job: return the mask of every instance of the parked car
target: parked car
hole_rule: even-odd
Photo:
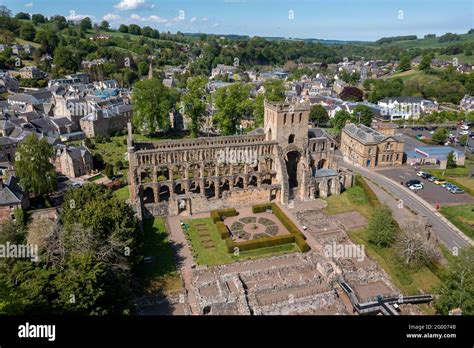
[[[461,189],[457,187],[450,190],[450,192],[454,194],[460,194],[464,193],[464,190]]]
[[[146,264],[152,263],[152,257],[148,256],[146,256],[145,258],[144,256],[143,263]]]
[[[467,125],[462,125],[461,124],[460,129],[465,130],[469,130],[469,126]]]
[[[421,190],[423,189],[423,185],[421,184],[415,184],[410,186],[409,185],[409,189],[414,191],[417,190]]]
[[[82,184],[78,182],[73,182],[75,183],[72,183],[71,187],[74,188],[79,188],[83,185]]]
[[[419,171],[419,173],[418,171],[416,175],[419,177],[423,177],[424,173],[425,175],[426,173],[422,171]]]
[[[448,190],[450,190],[457,187],[456,185],[449,183],[447,183],[447,184],[443,186],[443,185],[441,186],[447,189]]]
[[[452,186],[453,184],[449,182],[446,181],[446,182],[440,185],[444,188],[446,188],[448,186]]]
[[[458,133],[461,135],[469,135],[470,133],[471,132],[467,130],[463,130]]]
[[[434,181],[433,180],[434,184],[439,185],[445,184],[446,182],[446,181],[442,179],[438,179]]]
[[[421,177],[424,179],[428,179],[432,177],[432,175],[427,173],[423,173],[423,175]]]
[[[418,180],[414,179],[411,180],[410,180],[405,183],[406,187],[409,187],[413,185],[420,184],[422,183]]]

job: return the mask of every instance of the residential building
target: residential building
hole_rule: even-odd
[[[404,140],[400,135],[396,135],[393,128],[389,128],[378,131],[363,125],[358,125],[350,123],[343,128],[341,138],[341,151],[344,157],[354,163],[367,168],[373,168],[383,166],[394,166],[403,164],[404,144]]]
[[[54,161],[55,166],[57,171],[61,173],[70,178],[74,178],[82,176],[91,173],[93,169],[93,157],[91,153],[88,148],[84,146],[80,146],[76,147],[63,145],[56,145],[56,157]]]
[[[0,178],[0,221],[10,220],[14,218],[13,214],[15,209],[19,208],[23,209],[27,209],[29,205],[28,195],[22,191],[20,187],[18,178],[14,176],[10,176],[5,182]]]

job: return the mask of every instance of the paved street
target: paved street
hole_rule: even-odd
[[[377,172],[368,170],[364,168],[354,166],[350,163],[346,163],[343,165],[369,179],[395,196],[403,201],[403,204],[415,211],[421,216],[426,217],[428,223],[432,225],[435,232],[440,240],[450,249],[457,247],[458,248],[474,244],[473,241],[463,234],[453,225],[439,213],[436,210],[433,206],[420,197],[416,195],[407,188]]]

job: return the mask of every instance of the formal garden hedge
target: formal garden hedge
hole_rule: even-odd
[[[306,252],[310,250],[309,246],[304,235],[287,215],[274,203],[254,205],[251,211],[256,214],[265,212],[270,209],[273,213],[287,229],[290,235],[277,236],[261,238],[238,243],[232,240],[230,233],[227,227],[222,221],[223,216],[229,217],[238,215],[234,208],[211,211],[211,218],[214,222],[222,239],[224,239],[229,253],[233,253],[236,247],[240,251],[244,251],[275,246],[285,244],[296,243],[302,252]]]
[[[223,209],[211,211],[210,216],[214,223],[218,222],[223,220],[222,217],[230,217],[237,216],[238,214],[235,208],[226,208],[228,209]]]
[[[235,248],[238,248],[239,252],[244,251],[254,250],[255,249],[271,247],[279,245],[294,243],[295,241],[295,235],[282,235],[278,236],[270,237],[256,239],[237,243],[230,238],[224,239],[229,253],[233,253],[235,250]]]

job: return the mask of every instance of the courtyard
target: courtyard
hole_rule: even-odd
[[[239,247],[230,249],[227,241],[223,238],[216,225],[208,213],[197,214],[193,219],[188,219],[182,220],[182,230],[189,246],[196,264],[201,265],[213,266],[230,263],[238,261],[285,254],[289,253],[300,252],[301,250],[295,242],[284,242],[278,245],[264,244],[254,248],[239,250]],[[237,210],[237,215],[224,218],[223,223],[229,232],[229,239],[236,245],[242,245],[239,243],[247,243],[247,245],[253,241],[267,241],[275,237],[287,237],[291,239],[291,234],[281,221],[275,214],[268,212],[253,213],[251,207],[246,207]]]

